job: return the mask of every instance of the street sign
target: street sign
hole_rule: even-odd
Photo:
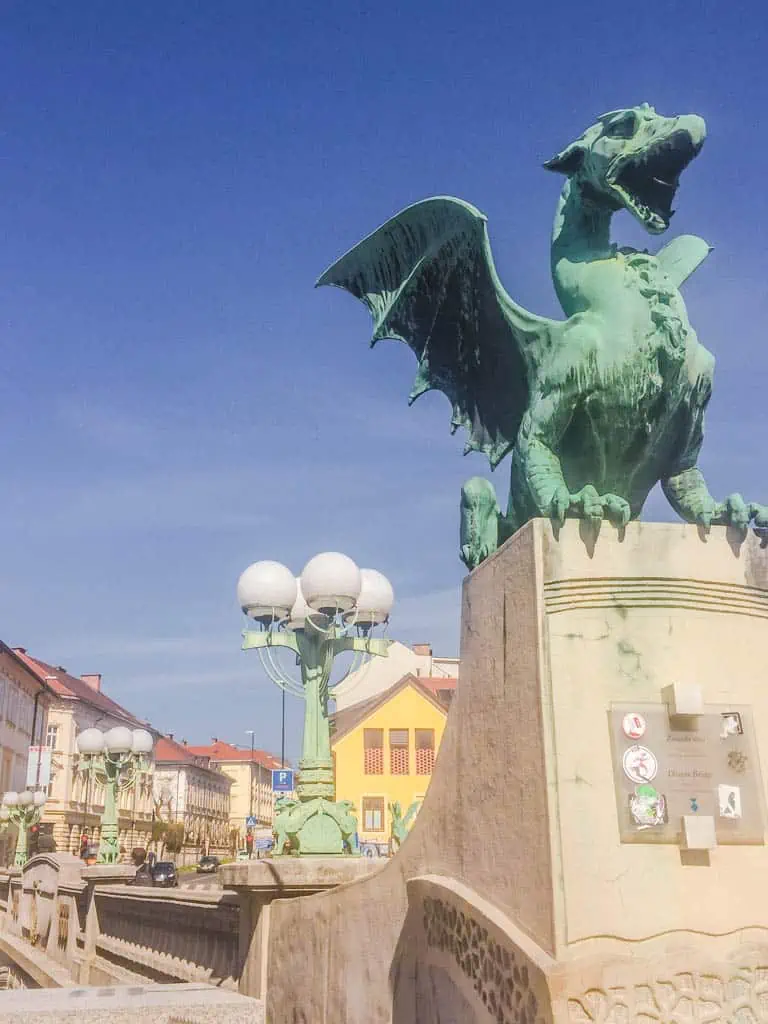
[[[30,788],[46,787],[50,784],[51,766],[51,749],[46,746],[29,746],[26,786]]]
[[[272,769],[272,792],[291,792],[295,789],[294,782],[294,772],[290,769]]]
[[[245,820],[246,826],[248,828],[253,828],[257,826],[257,818],[254,816],[247,816]]]

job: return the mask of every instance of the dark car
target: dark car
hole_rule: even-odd
[[[154,864],[151,870],[152,884],[154,886],[171,887],[178,886],[179,882],[175,864],[171,862],[165,862],[161,861]]]
[[[197,873],[212,873],[217,871],[220,865],[220,862],[218,858],[214,856],[202,856],[197,866]]]
[[[150,886],[153,884],[151,872],[151,865],[146,860],[137,869],[133,882],[134,885],[143,886]]]

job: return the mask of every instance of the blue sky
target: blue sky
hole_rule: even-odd
[[[0,383],[0,442],[4,483],[0,517],[0,637],[77,673],[102,671],[107,692],[166,731],[203,743],[212,735],[243,743],[252,727],[261,746],[278,747],[280,697],[239,646],[241,623],[233,592],[239,571],[257,558],[276,557],[297,570],[317,551],[337,548],[391,576],[398,598],[391,633],[450,654],[458,648],[458,493],[465,477],[486,470],[480,457],[461,458],[462,439],[450,436],[448,402],[438,394],[405,406],[415,365],[406,347],[386,342],[370,353],[367,312],[347,296],[312,284],[332,260],[402,206],[431,194],[458,194],[487,212],[500,276],[513,297],[535,312],[558,315],[547,268],[549,231],[560,182],[539,166],[605,110],[648,100],[664,113],[696,111],[708,119],[708,145],[683,178],[673,232],[702,234],[717,248],[686,289],[691,319],[719,362],[702,466],[718,496],[740,488],[749,500],[768,500],[765,437],[768,191],[765,186],[766,20],[762,5],[676,2],[606,5],[435,2],[408,4],[201,2],[6,2],[0,4],[0,325],[4,363]],[[657,245],[623,214],[615,220],[615,237],[626,244]],[[297,752],[299,705],[289,700],[290,753]],[[645,518],[672,518],[663,501],[654,495]],[[505,499],[507,469],[502,465],[495,477]]]

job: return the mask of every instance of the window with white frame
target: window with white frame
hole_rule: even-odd
[[[34,699],[22,690],[19,690],[18,697],[17,725],[19,730],[27,734],[31,737],[34,717]]]
[[[17,723],[18,689],[14,684],[9,684],[6,704],[5,717],[7,722],[15,727]]]
[[[58,740],[58,736],[59,726],[56,724],[49,724],[47,728],[45,745],[52,750],[56,749]]]

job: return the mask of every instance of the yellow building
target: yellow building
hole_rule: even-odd
[[[456,679],[423,677],[407,674],[387,690],[369,699],[336,712],[332,717],[332,745],[335,769],[337,800],[350,800],[354,805],[358,820],[358,836],[360,844],[389,844],[392,834],[392,804],[399,803],[403,817],[412,808],[409,825],[427,790],[446,722],[449,697],[455,689]]]

